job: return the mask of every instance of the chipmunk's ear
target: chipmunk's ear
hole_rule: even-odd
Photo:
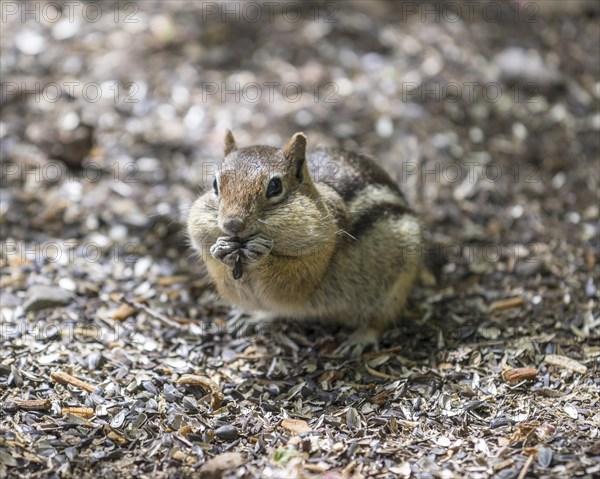
[[[226,156],[237,149],[236,143],[232,133],[231,130],[227,130],[225,138],[225,145],[224,152],[225,156]]]
[[[306,151],[306,144],[307,140],[305,135],[300,132],[294,134],[282,151],[285,158],[289,161],[293,161],[295,165],[295,175],[299,182],[302,182],[306,174],[306,157],[305,159]]]

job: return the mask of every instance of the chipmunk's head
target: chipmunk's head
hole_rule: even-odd
[[[225,234],[244,238],[269,229],[275,222],[279,225],[287,219],[281,217],[288,211],[287,207],[308,191],[312,182],[306,161],[306,136],[302,133],[295,133],[285,147],[254,146],[242,148],[238,148],[232,133],[228,131],[225,138],[225,158],[222,166],[213,183],[214,194],[218,201],[218,226]]]

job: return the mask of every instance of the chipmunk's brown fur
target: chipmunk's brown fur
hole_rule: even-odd
[[[192,204],[188,221],[188,232],[220,294],[231,302],[249,310],[263,310],[285,317],[335,322],[357,329],[347,345],[376,342],[382,331],[399,317],[419,267],[422,239],[420,223],[387,173],[366,156],[347,151],[320,149],[306,157],[306,137],[301,133],[295,134],[283,149],[261,146],[237,148],[232,133],[226,135],[225,160],[215,182],[215,190],[207,192]]]

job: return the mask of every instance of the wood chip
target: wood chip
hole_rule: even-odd
[[[513,465],[515,461],[513,460],[515,459],[507,459],[495,464],[494,464],[493,468],[494,472],[497,472]]]
[[[307,470],[311,472],[320,473],[322,473],[329,470],[332,466],[327,463],[324,461],[318,461],[320,462],[314,464],[310,463],[306,463],[302,466]]]
[[[177,381],[177,385],[186,385],[197,386],[201,388],[211,395],[211,407],[214,411],[219,408],[224,398],[222,391],[219,385],[210,379],[206,377],[190,374],[183,374]]]
[[[190,278],[186,275],[176,275],[172,276],[164,277],[158,279],[158,284],[164,286],[170,286],[174,284],[183,283],[188,282]]]
[[[15,398],[11,398],[6,401],[8,402],[12,402],[19,408],[25,410],[46,410],[50,409],[51,405],[51,401],[49,398],[43,399],[35,399],[27,400]]]
[[[195,464],[197,460],[196,457],[187,454],[181,450],[176,450],[173,454],[172,458],[179,461],[188,464],[186,465],[191,465]]]
[[[550,354],[545,356],[545,362],[550,365],[556,366],[562,369],[568,369],[580,374],[585,374],[589,368],[581,363],[571,358],[565,356]]]
[[[357,462],[353,460],[349,462],[348,465],[343,468],[341,472],[342,472],[342,477],[346,477],[350,475],[353,469],[356,468],[357,464]]]
[[[281,426],[283,427],[292,433],[298,435],[302,433],[313,431],[306,421],[297,419],[286,418],[281,422]]]
[[[55,382],[66,385],[71,385],[77,388],[82,389],[90,393],[92,393],[97,387],[61,371],[55,371],[50,374],[50,378]]]
[[[517,479],[524,479],[535,457],[535,454],[530,454],[527,459],[524,465],[519,474]]]
[[[95,412],[93,408],[85,407],[62,407],[62,414],[71,414],[85,418],[89,418],[94,416]]]
[[[119,308],[112,314],[112,319],[118,321],[123,321],[127,319],[136,313],[136,309],[131,306],[127,304],[121,304]]]
[[[128,442],[128,441],[124,436],[117,432],[111,429],[109,425],[105,423],[104,428],[104,432],[106,433],[106,437],[121,446],[125,446]]]
[[[533,380],[536,378],[538,371],[534,368],[513,368],[504,370],[501,374],[502,379],[506,382],[511,384],[519,382],[525,380]]]
[[[524,298],[521,296],[517,297],[509,298],[493,302],[489,307],[488,312],[490,313],[501,310],[513,308],[522,306],[524,303]]]

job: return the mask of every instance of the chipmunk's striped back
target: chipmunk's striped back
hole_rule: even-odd
[[[385,170],[384,170],[366,155],[338,149],[320,148],[309,154],[307,158],[313,181],[326,184],[334,190],[343,200],[347,214],[340,222],[350,236],[357,238],[379,220],[391,217],[400,217],[406,214],[415,214],[408,205],[401,191]]]

